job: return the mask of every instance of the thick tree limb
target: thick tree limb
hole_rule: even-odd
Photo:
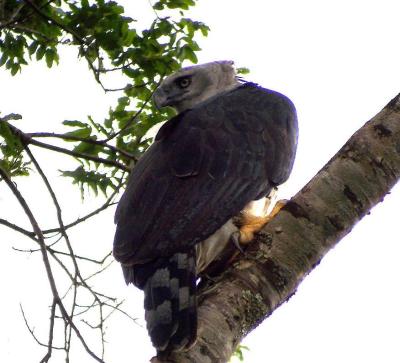
[[[332,247],[349,232],[356,223],[370,211],[373,206],[380,202],[400,178],[400,94],[376,116],[352,136],[342,148],[320,171],[281,211],[260,233],[241,259],[236,262],[232,268],[225,272],[217,282],[200,290],[199,295],[199,322],[198,341],[190,351],[171,356],[168,361],[205,363],[226,362],[242,338],[246,335],[283,303],[289,299],[303,279]]]

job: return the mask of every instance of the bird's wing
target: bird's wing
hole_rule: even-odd
[[[285,181],[292,167],[297,141],[297,121],[294,106],[286,97],[278,93],[247,83],[233,90],[213,98],[173,118],[161,128],[154,143],[140,160],[132,172],[126,190],[119,203],[116,215],[117,229],[114,242],[114,256],[122,263],[132,265],[144,263],[161,256],[169,256],[179,251],[183,251],[210,236],[230,218],[238,213],[250,201],[266,195],[272,187]]]

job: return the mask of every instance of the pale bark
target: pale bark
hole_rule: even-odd
[[[354,225],[370,211],[372,207],[383,199],[400,177],[400,94],[376,116],[352,136],[342,148],[319,172],[278,214],[262,231],[242,256],[225,272],[216,281],[205,286],[199,292],[199,320],[198,341],[190,351],[170,356],[168,362],[222,363],[227,361],[242,338],[273,312],[280,305],[289,299],[303,279],[320,261],[325,254],[351,230]]]

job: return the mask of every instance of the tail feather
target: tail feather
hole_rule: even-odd
[[[147,280],[144,286],[145,301],[144,303],[147,328],[153,344],[159,352],[177,351],[188,348],[195,341],[197,328],[196,297],[195,250],[193,249],[188,252],[182,252],[174,254],[171,258],[165,259],[164,263],[158,265],[154,272]]]
[[[196,339],[197,325],[197,314],[196,293],[195,256],[187,255],[183,264],[186,265],[186,273],[184,274],[180,273],[179,268],[172,271],[181,278],[178,280],[179,290],[172,290],[178,294],[176,301],[179,301],[179,323],[176,331],[170,340],[169,344],[170,350],[177,351],[191,346]],[[182,269],[177,260],[176,266],[178,266]]]

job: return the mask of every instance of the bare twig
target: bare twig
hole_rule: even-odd
[[[104,258],[100,260],[96,260],[91,258],[78,255],[75,254],[74,257],[78,260],[86,261],[89,262],[100,265],[104,264],[105,260],[112,255],[112,252],[109,252]],[[71,256],[69,255],[71,254],[60,251],[59,251],[49,248],[48,249],[48,250],[55,254],[66,256]]]
[[[73,222],[65,225],[65,231],[73,227],[78,225],[83,222],[98,214],[109,207],[117,203],[112,201],[120,189],[121,185],[120,184],[117,188],[102,206],[88,214],[83,217],[79,218]],[[35,233],[27,230],[8,221],[0,217],[0,224],[8,227],[26,236],[31,239],[38,243],[38,241],[35,237]],[[43,235],[54,233],[60,233],[60,228],[50,228],[52,229],[42,230]],[[59,253],[57,250],[53,252]],[[81,258],[78,255],[77,258]]]
[[[53,345],[54,330],[55,316],[56,306],[56,302],[54,298],[52,304],[51,308],[50,323],[49,330],[48,347],[48,351],[45,356],[41,359],[40,363],[47,363],[49,360],[52,354],[52,349],[56,349]]]
[[[48,256],[43,234],[30,208],[20,192],[11,180],[6,172],[0,167],[0,175],[6,183],[16,198],[23,209],[31,224],[40,244],[42,254],[42,258],[45,266],[46,272],[54,300],[61,311],[62,317],[66,320],[73,330],[88,354],[98,362],[104,363],[104,361],[95,354],[88,346],[85,340],[66,310],[60,298]]]
[[[142,327],[144,327],[136,321],[139,319],[134,318],[128,314],[128,313],[123,310],[119,308],[124,302],[124,300],[121,301],[121,302],[114,306],[109,305],[108,303],[104,303],[104,305],[113,309],[111,313],[107,316],[106,316],[104,320],[105,320],[115,311],[117,311],[124,315],[134,322],[136,324]]]
[[[80,275],[79,267],[77,262],[75,256],[69,237],[65,229],[64,223],[62,217],[62,212],[61,207],[58,201],[54,191],[42,169],[36,159],[31,152],[28,146],[24,144],[24,148],[31,160],[42,179],[50,195],[54,205],[57,213],[57,217],[61,234],[65,241],[69,252],[70,257],[73,263],[74,269],[74,275],[70,277],[72,282],[73,290],[73,297],[71,307],[71,311],[69,315],[69,320],[72,321],[76,304],[77,292],[78,285],[77,283],[77,279]],[[65,349],[68,359],[69,352],[71,345],[72,328],[70,324],[64,319],[65,329]]]
[[[20,310],[26,326],[29,332],[36,342],[41,346],[58,350],[62,350],[64,348],[60,347],[57,347],[50,344],[50,339],[51,337],[51,342],[52,344],[53,333],[52,329],[49,334],[49,343],[47,344],[44,343],[39,340],[35,334],[33,328],[31,328],[28,322],[27,318],[23,309],[22,305],[20,303]],[[56,306],[53,302],[51,312],[51,321],[55,322],[54,321],[55,311],[55,306]]]
[[[90,213],[84,216],[79,218],[73,222],[64,226],[67,231],[68,229],[77,225],[81,223],[98,214],[109,207],[116,204],[116,202],[112,202],[112,201],[118,192],[121,186],[121,183],[108,199],[102,206]],[[57,233],[61,232],[59,228],[50,228],[52,229],[43,230],[43,234]]]
[[[27,230],[8,221],[2,218],[0,218],[0,224],[1,224],[18,232],[30,238],[35,240],[37,243],[37,239],[35,237],[35,233]]]

